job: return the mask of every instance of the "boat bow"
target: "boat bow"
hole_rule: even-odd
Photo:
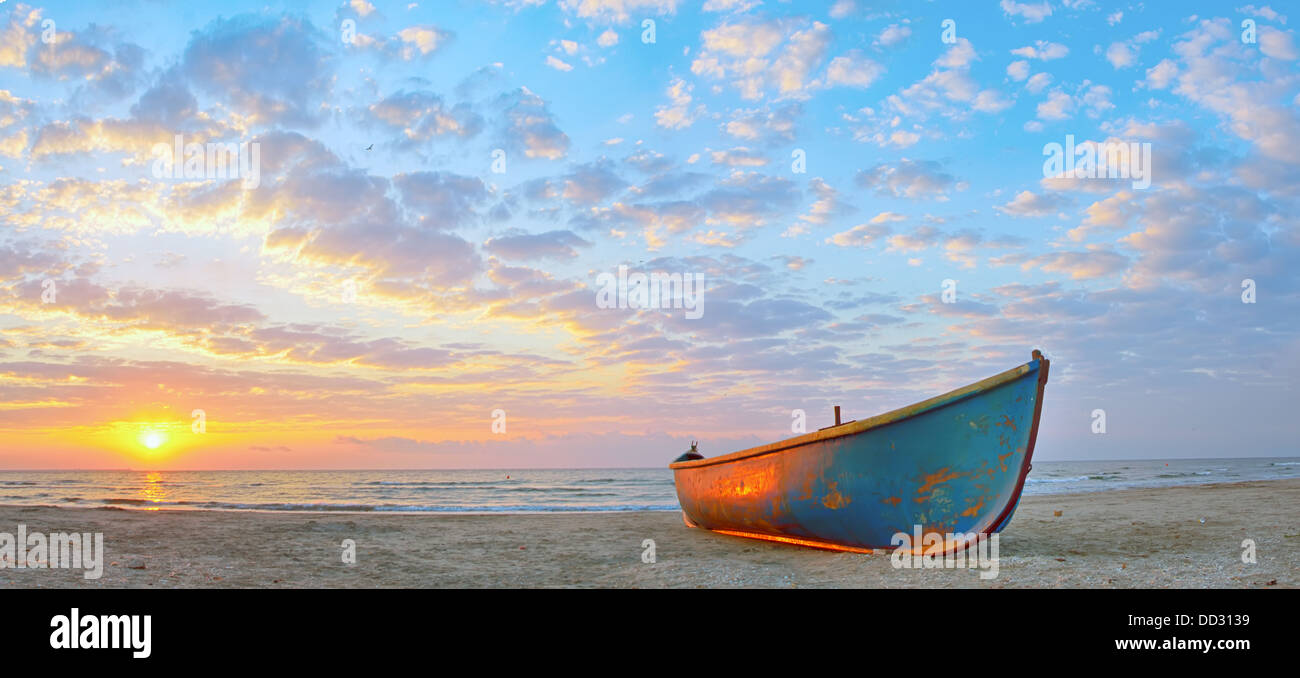
[[[1033,361],[956,390],[881,415],[717,457],[672,463],[677,492],[687,524],[724,533],[840,550],[866,551],[896,547],[895,534],[912,535],[918,525],[923,533],[958,534],[996,533],[1007,525],[1023,491],[1036,439],[1049,361],[1035,350]]]

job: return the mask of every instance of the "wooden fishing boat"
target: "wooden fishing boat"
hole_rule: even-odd
[[[1031,463],[1050,363],[1036,349],[1030,362],[957,390],[872,418],[840,424],[837,406],[835,426],[789,439],[720,456],[671,463],[685,524],[727,534],[846,551],[893,550],[895,534],[915,534],[918,525],[922,534],[992,534],[1005,528],[1018,504]]]

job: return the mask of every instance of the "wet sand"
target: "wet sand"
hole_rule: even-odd
[[[97,588],[296,587],[353,588],[376,587],[815,587],[1240,588],[1300,586],[1300,480],[1286,480],[1026,497],[999,542],[998,577],[984,580],[972,569],[895,569],[888,554],[847,554],[758,541],[685,528],[678,512],[589,513],[534,515],[417,515],[156,511],[0,506],[0,532],[15,533],[20,522],[29,532],[103,532],[106,554],[102,578],[87,581],[80,570],[0,569],[0,587],[86,587]],[[1257,563],[1242,563],[1244,539],[1255,541]],[[356,564],[343,563],[343,540],[356,542]],[[654,539],[655,563],[642,562],[645,539]]]

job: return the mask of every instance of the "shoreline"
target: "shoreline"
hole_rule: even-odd
[[[999,536],[998,576],[982,580],[975,569],[895,569],[888,553],[850,554],[734,537],[685,527],[678,511],[555,512],[511,514],[280,511],[188,509],[155,511],[112,507],[83,508],[0,505],[0,533],[24,524],[27,532],[103,532],[105,553],[102,578],[86,580],[81,570],[0,568],[0,588],[111,588],[632,587],[757,587],[1200,588],[1300,587],[1300,533],[1300,497],[1300,478],[1025,496],[1011,523]],[[350,538],[356,545],[356,564],[342,563],[342,544]],[[1255,541],[1256,564],[1241,562],[1245,538]],[[654,540],[655,562],[644,562],[646,540]]]
[[[568,506],[546,509],[525,510],[480,508],[434,507],[410,510],[390,510],[379,508],[344,510],[326,509],[205,508],[170,505],[150,507],[146,501],[117,505],[88,505],[44,503],[40,504],[9,504],[0,502],[0,511],[29,508],[60,510],[119,511],[149,513],[217,513],[321,516],[325,515],[388,516],[475,516],[625,514],[642,513],[680,513],[680,507],[664,508],[574,507]],[[1022,495],[1024,500],[1040,498],[1103,495],[1119,492],[1142,491],[1156,491],[1187,488],[1226,487],[1273,483],[1300,482],[1300,478],[1274,478],[1268,479],[1225,481],[1220,480],[1172,485],[1119,487],[1043,492]]]
[[[357,510],[351,511],[329,510],[192,508],[140,508],[112,506],[71,506],[40,504],[0,504],[0,510],[35,508],[57,510],[118,511],[149,514],[166,513],[192,513],[201,514],[214,513],[316,516],[492,516],[543,516],[603,514],[672,514],[680,512],[680,508],[662,509],[571,509],[524,511],[504,510],[500,511],[478,510],[433,509],[418,511]]]

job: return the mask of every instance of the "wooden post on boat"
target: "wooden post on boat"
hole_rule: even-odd
[[[834,425],[838,427],[841,423],[841,408],[837,404],[834,408],[834,412],[835,418]]]

